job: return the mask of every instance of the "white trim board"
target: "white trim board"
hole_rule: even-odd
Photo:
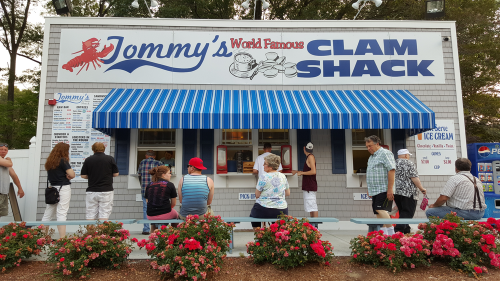
[[[200,19],[188,19],[146,18],[130,18],[100,17],[96,18],[90,17],[45,17],[46,24],[83,25],[107,25],[136,26],[140,25],[147,26],[197,27],[209,27],[232,28],[248,27],[263,28],[285,28],[289,29],[300,28],[390,28],[398,29],[407,28],[415,29],[420,28],[428,29],[451,28],[455,25],[455,21],[391,21],[369,20],[343,20],[337,21],[315,20],[294,20],[276,21],[264,20],[260,21],[240,20],[222,20]]]

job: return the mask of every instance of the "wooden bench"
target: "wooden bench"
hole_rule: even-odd
[[[369,228],[368,232],[376,231],[380,230],[380,226],[386,224],[414,224],[425,223],[429,222],[429,219],[425,218],[415,218],[411,219],[405,218],[387,219],[369,218],[351,218],[350,221],[357,224],[367,224]],[[487,221],[486,217],[476,221],[486,222]]]
[[[67,221],[26,221],[26,226],[37,226],[42,225],[47,226],[68,225],[85,225],[96,224],[99,222],[96,220],[69,220]],[[116,222],[120,222],[124,224],[132,224],[136,222],[136,219],[124,219],[122,220],[111,220],[109,221]],[[0,222],[0,227],[7,225],[12,222]],[[101,222],[103,221],[98,221]]]
[[[264,218],[242,217],[223,217],[221,218],[224,222],[231,223],[235,223],[235,224],[243,222],[276,222],[277,218],[268,219]],[[156,224],[180,223],[185,221],[177,219],[171,220],[148,220],[142,219],[135,222],[139,224],[149,223]],[[324,222],[338,222],[339,220],[335,218],[323,217],[324,218],[318,217],[313,218],[306,218],[311,223],[316,223],[321,224]],[[234,248],[234,231],[232,228],[230,235],[230,240],[231,240],[229,253],[232,253],[232,249]]]

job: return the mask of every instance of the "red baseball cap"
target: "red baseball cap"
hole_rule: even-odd
[[[197,157],[193,158],[191,158],[189,162],[189,165],[194,167],[200,170],[206,170],[207,168],[203,166],[203,160]]]

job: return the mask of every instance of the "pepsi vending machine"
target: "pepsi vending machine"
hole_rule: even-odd
[[[483,185],[483,189],[487,206],[484,217],[489,217],[500,218],[500,143],[473,143],[467,145],[468,153],[468,157],[472,164],[471,173],[475,176],[479,178]]]

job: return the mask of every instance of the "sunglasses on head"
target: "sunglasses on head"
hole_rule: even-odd
[[[7,147],[8,149],[8,144],[2,143],[0,143],[0,147]]]

